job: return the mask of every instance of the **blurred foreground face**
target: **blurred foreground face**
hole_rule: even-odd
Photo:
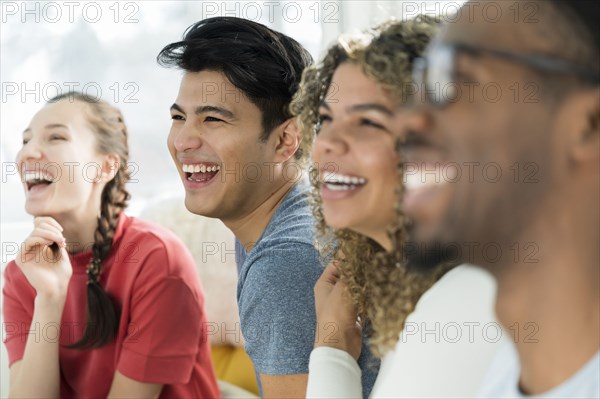
[[[564,149],[569,146],[567,130],[575,128],[572,120],[584,118],[572,114],[569,89],[556,95],[547,88],[564,82],[566,87],[574,87],[575,73],[549,66],[549,60],[561,60],[560,50],[542,34],[545,13],[540,12],[537,24],[515,16],[510,8],[515,2],[494,2],[495,7],[501,9],[503,16],[492,24],[482,11],[482,4],[464,7],[456,22],[449,23],[428,49],[426,67],[416,69],[417,83],[426,83],[427,90],[421,90],[417,97],[417,106],[405,130],[407,141],[405,147],[407,192],[404,197],[404,210],[414,221],[411,231],[412,246],[406,250],[416,265],[423,267],[433,266],[443,259],[452,258],[488,266],[494,263],[509,262],[514,254],[507,250],[501,254],[486,252],[481,249],[491,246],[505,249],[518,244],[522,250],[527,241],[527,229],[533,229],[541,214],[550,218],[550,203],[555,194],[563,195],[570,182],[572,169]]]
[[[398,158],[394,149],[394,138],[392,131],[395,113],[397,106],[388,93],[373,79],[364,74],[360,66],[352,63],[344,63],[338,67],[333,76],[331,85],[319,110],[321,126],[313,147],[313,158],[320,169],[320,193],[323,203],[323,212],[327,224],[336,228],[348,228],[372,238],[381,243],[387,240],[386,228],[394,218],[395,188],[398,183],[398,175],[396,169]]]

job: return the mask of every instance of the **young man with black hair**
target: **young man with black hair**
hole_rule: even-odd
[[[255,366],[262,397],[305,397],[309,356],[314,344],[315,322],[313,286],[324,269],[318,251],[314,246],[313,221],[307,198],[308,185],[302,180],[301,132],[287,108],[299,85],[302,72],[313,61],[308,52],[296,41],[255,22],[231,17],[216,17],[197,22],[185,32],[183,40],[166,46],[157,57],[160,65],[175,66],[185,71],[177,98],[171,109],[172,125],[168,140],[168,146],[185,188],[185,205],[192,213],[221,219],[237,237],[236,253],[239,267],[238,300],[242,332],[246,341],[246,349]],[[364,395],[368,396],[378,371],[366,345],[359,360],[363,370]]]

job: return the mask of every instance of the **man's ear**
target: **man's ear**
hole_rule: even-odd
[[[101,182],[107,183],[114,179],[120,167],[120,159],[118,155],[112,153],[104,155],[102,165],[102,173]]]
[[[284,162],[291,158],[299,149],[302,138],[302,134],[297,121],[295,117],[294,117],[287,120],[277,128],[277,140],[275,150],[275,161],[279,163]]]
[[[567,100],[572,102],[570,106],[571,110],[571,120],[569,144],[570,145],[569,154],[570,161],[575,165],[592,161],[596,161],[600,160],[600,88],[593,89],[578,93]]]

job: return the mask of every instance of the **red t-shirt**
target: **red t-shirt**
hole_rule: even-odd
[[[69,349],[64,347],[81,339],[85,325],[87,268],[92,252],[87,251],[70,256],[73,272],[62,317],[60,337],[56,326],[31,326],[36,293],[13,260],[6,266],[3,294],[3,313],[6,330],[6,344],[10,364],[22,359],[29,333],[34,334],[40,339],[59,340],[60,346],[59,354],[61,374],[61,398],[101,398],[107,396],[116,370],[127,377],[143,382],[164,384],[160,398],[216,398],[220,396],[211,360],[203,293],[192,257],[181,241],[171,232],[158,226],[127,216],[121,213],[116,230],[111,253],[104,263],[101,284],[117,303],[121,311],[119,329],[115,340],[106,346],[92,350]]]

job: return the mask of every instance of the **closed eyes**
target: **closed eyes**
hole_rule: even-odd
[[[57,135],[52,135],[47,139],[50,141],[55,141],[60,140],[65,141],[68,139],[63,136]],[[24,138],[22,141],[22,144],[25,145],[31,140],[29,139]]]
[[[360,120],[360,124],[364,126],[373,127],[379,129],[384,129],[386,128],[382,125],[367,118],[361,118]]]
[[[207,122],[224,122],[224,120],[215,117],[209,116],[207,116],[204,121]]]
[[[208,116],[204,118],[204,122],[215,122],[213,123],[220,122],[225,122],[224,120],[216,117],[210,116]],[[181,115],[175,114],[173,115],[171,115],[171,119],[175,121],[185,121],[185,117]]]

